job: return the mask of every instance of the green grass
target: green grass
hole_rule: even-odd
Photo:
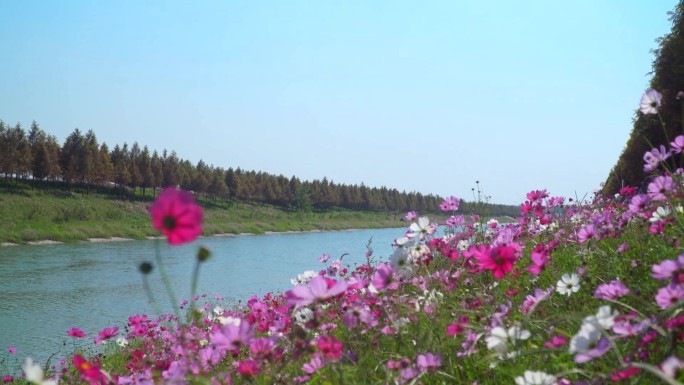
[[[127,197],[123,200],[112,195],[81,191],[74,192],[54,189],[32,189],[26,185],[12,186],[4,185],[0,190],[0,242],[23,244],[36,241],[49,240],[64,242],[78,242],[93,238],[122,237],[136,239],[160,235],[151,227],[147,208],[152,201],[149,191],[147,197]],[[271,205],[224,201],[199,198],[199,202],[205,210],[204,235],[251,233],[260,234],[270,232],[325,230],[339,230],[355,228],[376,228],[401,227],[406,224],[400,221],[404,213],[337,211],[303,213],[286,210]]]

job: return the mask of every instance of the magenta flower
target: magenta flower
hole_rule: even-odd
[[[645,115],[658,113],[658,108],[661,106],[662,94],[657,91],[653,89],[648,89],[644,94],[641,99],[640,104],[640,111]]]
[[[73,328],[72,328],[67,331],[67,335],[74,338],[83,338],[87,337],[87,334],[80,329],[75,327]]]
[[[570,340],[566,337],[561,335],[554,335],[551,340],[544,343],[544,346],[551,348],[559,347],[565,345]]]
[[[106,385],[108,380],[106,375],[102,372],[100,367],[94,363],[88,361],[80,355],[76,354],[72,359],[72,363],[81,375],[82,379],[86,381],[92,385]]]
[[[470,324],[470,318],[467,316],[460,316],[457,321],[457,322],[447,325],[446,330],[446,336],[454,336],[463,333],[466,329],[465,327]]]
[[[336,281],[319,276],[311,278],[309,282],[309,286],[299,284],[284,294],[289,304],[304,306],[308,305],[317,301],[333,297],[345,292],[348,287],[347,281],[342,280]]]
[[[407,221],[411,221],[416,219],[417,217],[417,213],[414,211],[410,211],[408,212],[407,212],[404,218]]]
[[[16,354],[16,349],[13,345],[9,345],[8,347],[7,345],[8,352],[11,354]]]
[[[178,245],[193,241],[201,234],[202,230],[201,226],[203,217],[203,212],[201,207],[194,202],[193,196],[184,191],[173,188],[166,188],[158,197],[150,207],[150,213],[154,227],[159,230],[167,237],[169,244],[174,245]]]
[[[527,267],[527,269],[530,273],[534,275],[538,275],[542,272],[544,268],[548,263],[550,256],[542,249],[538,251],[536,247],[531,254],[531,260],[533,264]]]
[[[479,269],[488,270],[492,270],[494,277],[498,279],[504,278],[508,272],[512,271],[516,260],[514,248],[509,246],[499,246],[491,249],[484,248],[479,250],[475,249],[474,257],[478,262]]]
[[[657,176],[648,186],[648,195],[651,199],[656,200],[667,200],[666,192],[671,191],[674,187],[673,179],[669,176]]]
[[[336,337],[332,336],[319,336],[315,342],[316,347],[323,357],[328,357],[334,359],[338,359],[341,357],[343,344]]]
[[[115,326],[111,328],[107,327],[98,333],[98,338],[97,336],[94,340],[97,345],[99,345],[103,342],[109,339],[116,337],[118,333],[119,328]]]

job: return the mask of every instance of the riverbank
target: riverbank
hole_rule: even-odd
[[[118,200],[106,195],[73,193],[67,194],[58,194],[48,191],[24,189],[16,192],[7,191],[0,195],[0,245],[25,244],[41,245],[54,243],[103,242],[143,239],[160,235],[151,225],[147,208],[152,198],[145,200]],[[198,199],[204,210],[204,223],[203,232],[204,236],[223,235],[256,234],[292,232],[402,227],[406,224],[400,220],[405,213],[372,212],[337,210],[321,212],[299,212],[268,205]]]

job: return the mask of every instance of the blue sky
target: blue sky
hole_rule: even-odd
[[[599,187],[622,151],[631,130],[631,120],[649,80],[655,39],[670,31],[667,12],[673,9],[677,0],[475,1],[143,1],[30,1],[0,0],[0,119],[12,124],[20,121],[27,129],[33,119],[62,142],[74,128],[93,129],[100,141],[110,145],[136,142],[154,149],[176,150],[181,158],[225,167],[238,167],[312,180],[326,177],[339,183],[379,186],[471,199],[476,179],[494,203],[520,204],[528,190],[546,188],[554,195],[579,198]]]

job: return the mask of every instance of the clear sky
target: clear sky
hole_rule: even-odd
[[[73,129],[92,130],[109,145],[137,142],[156,150],[169,149],[194,163],[201,159],[217,167],[237,167],[311,180],[326,177],[337,183],[361,184],[471,199],[476,179],[493,203],[520,204],[528,190],[546,188],[554,195],[583,197],[604,181],[630,136],[631,122],[643,91],[647,88],[656,39],[670,31],[667,13],[675,7],[677,0],[471,1],[137,1],[74,1],[0,0],[0,118],[11,125],[20,122],[27,130],[33,119],[62,143]]]

